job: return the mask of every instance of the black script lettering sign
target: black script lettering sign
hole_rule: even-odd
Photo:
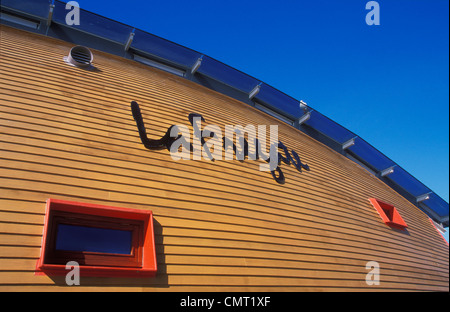
[[[170,126],[163,137],[159,139],[149,139],[145,126],[139,105],[136,101],[131,101],[131,108],[132,114],[137,126],[140,138],[144,146],[150,150],[157,150],[166,148],[170,151],[173,143],[182,137],[181,135],[174,137],[171,136],[171,132],[175,125]],[[278,148],[283,150],[284,155],[278,151],[278,164],[275,170],[270,171],[272,176],[277,183],[281,184],[285,184],[285,177],[283,172],[280,167],[282,161],[287,165],[293,164],[300,173],[304,169],[308,171],[310,170],[308,165],[302,163],[300,158],[294,150],[291,149],[292,157],[288,149],[280,140],[278,143]],[[202,115],[195,113],[188,114],[188,119],[194,130],[194,138],[201,142],[201,149],[205,151],[208,159],[212,161],[214,160],[209,149],[206,144],[205,137],[210,137],[215,136],[212,132],[205,136],[203,132],[194,121],[194,118],[200,118],[201,121],[206,122]],[[232,146],[235,156],[238,153],[237,148],[233,141],[224,136],[222,140],[224,150]],[[246,139],[242,137],[243,141],[243,150],[244,160],[249,154],[249,145]],[[263,159],[265,158],[260,157],[260,145],[258,139],[255,139],[255,144],[256,148],[255,155],[255,160]],[[193,143],[189,143],[189,152],[194,150]],[[270,157],[266,157],[265,161],[270,163]]]
[[[280,153],[278,154],[279,160],[279,165],[282,160],[285,164],[290,165],[291,161],[299,172],[302,172],[302,168],[308,171],[310,170],[309,166],[307,164],[303,164],[300,159],[300,158],[297,153],[293,150],[291,150],[291,152],[294,158],[293,159],[289,152],[287,147],[280,141],[279,140],[278,148],[279,148],[283,149],[284,155],[286,156],[284,156]]]
[[[146,148],[151,150],[167,148],[169,151],[173,142],[177,139],[170,136],[170,133],[174,125],[169,128],[163,137],[157,140],[153,140],[148,138],[146,130],[138,102],[132,101],[131,106],[132,113],[136,123],[140,137],[142,142]]]
[[[191,113],[188,115],[188,119],[192,126],[194,130],[194,135],[195,139],[200,140],[201,144],[201,149],[203,149],[206,153],[207,158],[212,161],[214,161],[214,159],[209,148],[207,148],[205,144],[206,144],[205,137],[203,132],[194,121],[194,118],[200,118],[201,122],[205,122],[205,120],[203,116],[199,114],[195,113]],[[194,150],[194,146],[195,145],[191,144],[191,149],[189,150],[193,151]],[[210,137],[214,136],[214,133],[210,133]]]

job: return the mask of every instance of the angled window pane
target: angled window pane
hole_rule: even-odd
[[[442,217],[450,215],[449,214],[449,204],[439,196],[435,193],[431,193],[429,199],[423,202],[423,203],[435,212],[440,216]]]
[[[268,105],[272,109],[282,114],[286,115],[290,118],[294,120],[301,116],[302,112],[299,105],[299,101],[272,87],[264,83],[263,83],[259,92],[255,97],[257,99]]]
[[[10,14],[6,12],[2,11],[1,13],[0,11],[0,19],[9,22],[19,25],[31,28],[32,29],[38,29],[40,24],[40,22],[31,20],[24,18],[19,17],[13,14]]]
[[[397,166],[392,174],[386,176],[404,189],[409,193],[415,197],[417,197],[431,192],[431,190],[407,172],[401,167]]]
[[[355,144],[347,149],[355,155],[361,160],[365,162],[375,169],[376,171],[380,171],[396,165],[394,162],[380,152],[375,148],[359,137],[355,139]]]
[[[48,17],[50,5],[51,1],[47,0],[1,0],[1,6],[25,13],[46,19]]]
[[[199,53],[174,43],[151,34],[140,30],[136,30],[134,38],[130,48],[141,51],[147,54],[153,55],[164,60],[189,68],[193,66],[197,60],[201,55]]]
[[[304,123],[337,142],[342,144],[350,140],[356,136],[355,134],[328,118],[321,114],[314,110],[311,114],[311,118]]]
[[[252,77],[240,71],[222,63],[209,57],[203,57],[201,65],[198,72],[209,77],[222,82],[232,87],[242,91],[248,94],[257,84],[258,86],[259,81]]]
[[[80,9],[80,25],[72,25],[70,26],[66,24],[66,16],[69,11],[65,9],[66,3],[55,1],[55,7],[53,17],[53,22],[65,25],[65,26],[89,33],[97,36],[103,38],[122,44],[126,43],[133,28],[133,27],[120,23],[85,10]]]

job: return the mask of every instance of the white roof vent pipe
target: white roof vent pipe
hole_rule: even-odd
[[[85,68],[90,67],[92,63],[93,59],[93,55],[91,51],[86,47],[82,46],[75,46],[70,50],[69,55],[63,58],[66,63],[72,66],[75,66]]]

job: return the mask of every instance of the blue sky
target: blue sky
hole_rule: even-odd
[[[312,107],[354,132],[392,159],[448,202],[449,194],[449,0],[380,0],[380,26],[368,26],[365,21],[367,0],[266,1],[207,0],[125,1],[98,0],[94,1],[79,0],[80,7],[149,32],[203,53],[259,79],[297,99],[302,99]]]

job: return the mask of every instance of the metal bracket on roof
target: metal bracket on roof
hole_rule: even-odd
[[[311,118],[311,114],[313,110],[308,107],[307,103],[306,103],[302,100],[299,101],[299,106],[303,113],[303,115],[298,119],[296,123],[300,126]]]
[[[262,83],[261,81],[257,86],[255,86],[249,94],[249,98],[250,100],[254,98],[260,91]]]
[[[125,45],[124,48],[125,51],[128,51],[131,45],[135,35],[135,28],[133,28],[132,32],[131,32]]]
[[[196,62],[191,69],[191,74],[194,75],[200,67],[202,62],[203,56],[202,54],[197,60]]]
[[[308,111],[308,107],[307,103],[302,100],[300,100],[299,105],[301,110],[306,113]]]
[[[430,198],[430,194],[432,193],[427,193],[416,197],[416,199],[417,203],[419,203],[429,199]]]
[[[53,13],[54,11],[55,6],[53,3],[49,5],[49,11],[46,23],[46,26],[49,27],[51,25]]]
[[[299,126],[301,125],[307,121],[311,118],[311,112],[313,111],[307,111],[306,113],[301,116],[303,117],[300,117],[297,121]]]
[[[342,149],[344,150],[349,148],[354,145],[355,145],[355,139],[358,137],[355,137],[347,141],[342,144]]]
[[[379,175],[382,177],[392,174],[394,172],[394,168],[397,166],[392,166],[390,167],[385,169],[381,171],[380,171]]]
[[[52,2],[49,6],[49,10],[47,18],[46,23],[45,35],[47,35],[51,25],[52,21],[53,14],[55,6],[54,1],[52,1]]]
[[[430,220],[434,225],[438,231],[439,231],[443,234],[447,233],[446,232],[446,231],[442,223],[436,221],[431,218],[430,219]]]

